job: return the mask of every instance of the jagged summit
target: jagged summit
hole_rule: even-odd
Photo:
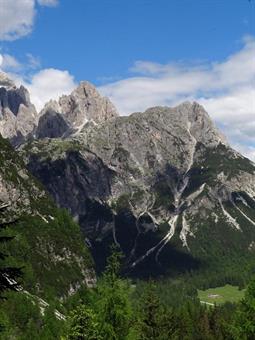
[[[101,262],[102,252],[107,242],[116,242],[127,255],[127,268],[140,272],[141,266],[150,275],[163,268],[169,270],[176,264],[171,262],[172,256],[178,261],[184,260],[184,267],[192,255],[201,261],[206,257],[209,262],[215,261],[214,247],[218,247],[218,254],[227,252],[233,257],[237,249],[241,249],[248,256],[254,251],[255,237],[254,229],[255,223],[255,169],[252,163],[234,151],[227,143],[202,106],[195,102],[186,102],[172,108],[158,106],[125,117],[121,115],[97,124],[88,124],[77,134],[65,139],[35,141],[25,152],[29,167],[35,176],[42,181],[60,206],[68,208],[79,221],[82,228],[89,239],[97,261]]]
[[[6,74],[1,72],[0,75],[0,133],[4,138],[8,138],[14,146],[19,145],[28,139],[35,138],[53,138],[65,136],[79,132],[88,122],[100,123],[112,118],[118,116],[118,112],[108,98],[102,97],[93,85],[85,81],[81,82],[77,88],[69,95],[62,95],[59,100],[50,100],[38,115],[34,105],[30,101],[29,93],[23,85],[17,88],[12,80],[10,80]]]
[[[254,164],[237,153],[227,143],[224,137],[216,127],[203,107],[195,102],[185,102],[175,107],[152,107],[143,112],[134,113],[129,116],[119,116],[116,109],[109,99],[101,96],[94,86],[87,82],[82,82],[70,94],[48,102],[38,115],[31,103],[28,92],[24,87],[6,86],[0,87],[0,133],[9,138],[14,145],[24,144],[19,149],[33,174],[44,184],[59,206],[68,209],[79,222],[89,240],[96,260],[100,262],[107,242],[119,244],[127,257],[127,269],[139,271],[140,266],[144,265],[151,276],[153,268],[170,268],[169,261],[172,255],[177,256],[177,263],[183,255],[203,260],[206,252],[209,261],[214,261],[215,254],[208,245],[212,243],[215,248],[217,244],[219,254],[226,250],[234,256],[236,249],[240,249],[249,256],[250,252],[255,251],[255,214],[255,171]],[[222,232],[235,244],[226,242],[222,237]]]
[[[62,95],[58,101],[51,101],[45,105],[40,114],[40,118],[37,130],[37,136],[51,137],[53,136],[60,137],[66,134],[67,135],[78,133],[88,122],[101,123],[110,119],[118,116],[117,110],[107,97],[102,97],[93,85],[88,82],[84,81],[79,84],[79,86],[69,95]],[[61,119],[61,129],[56,131],[57,127],[59,123]],[[46,123],[48,119],[50,122]]]
[[[73,127],[79,129],[86,124],[87,121],[92,120],[97,123],[104,121],[117,116],[118,114],[116,109],[107,97],[102,97],[93,85],[87,82],[81,82],[79,86],[68,96],[62,96],[59,101],[59,103],[61,110],[65,117]]]
[[[18,145],[30,136],[32,136],[34,130],[37,124],[37,113],[34,105],[30,102],[30,98],[28,90],[22,85],[18,88],[14,84],[6,75],[1,73],[2,81],[0,79],[0,133],[4,138],[8,138],[12,143],[14,145]]]

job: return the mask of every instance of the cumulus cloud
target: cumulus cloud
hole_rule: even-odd
[[[27,35],[31,31],[33,24],[34,20],[35,12],[34,0],[0,0],[0,9],[1,7],[0,16],[0,40],[14,40],[23,36]]]
[[[15,40],[25,36],[31,32],[32,30],[36,14],[36,0],[0,0],[0,40]],[[56,6],[58,2],[57,0],[38,0],[38,4],[42,6]]]
[[[37,110],[40,111],[43,107],[45,103],[52,99],[58,99],[58,97],[64,94],[69,94],[76,86],[73,76],[69,72],[51,68],[52,69],[44,69],[40,71],[33,76],[29,82],[25,83],[25,85],[28,89],[30,93],[32,103],[36,106]]]
[[[235,145],[240,151],[255,160],[255,44],[255,40],[252,36],[244,38],[242,48],[237,52],[221,62],[189,64],[191,63],[177,63],[161,64],[148,61],[138,61],[129,69],[134,74],[126,79],[104,85],[99,88],[101,93],[109,97],[116,104],[120,111],[124,115],[137,111],[142,111],[151,106],[162,105],[175,105],[185,100],[195,100],[203,104],[211,116],[227,136],[231,143]]]
[[[77,85],[75,82],[74,78],[68,71],[52,68],[37,70],[41,66],[39,58],[28,53],[24,63],[22,63],[13,56],[8,54],[0,54],[0,72],[6,73],[7,77],[13,80],[16,86],[24,85],[30,91],[31,102],[35,105],[38,112],[42,109],[46,102],[47,102],[51,99],[58,99],[61,95],[70,93]]]

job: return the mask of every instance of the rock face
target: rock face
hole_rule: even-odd
[[[3,137],[9,139],[13,145],[18,145],[25,141],[25,139],[32,135],[33,131],[37,124],[37,115],[35,107],[31,104],[28,91],[25,87],[21,86],[18,89],[10,79],[4,74],[0,72],[0,132]]]
[[[40,115],[38,127],[36,134],[37,138],[54,137],[60,137],[66,134],[73,134],[79,132],[86,124],[91,123],[97,124],[118,116],[117,110],[108,98],[102,97],[98,92],[94,86],[87,82],[81,82],[79,86],[69,95],[65,95],[60,98],[59,101],[51,101],[46,104]]]
[[[94,86],[87,82],[81,82],[79,86],[69,95],[62,96],[58,101],[52,100],[46,104],[41,112],[37,114],[35,107],[31,104],[29,94],[26,88],[22,86],[18,89],[5,73],[0,73],[0,133],[4,138],[8,138],[15,147],[30,139],[53,138],[61,137],[74,134],[78,132],[87,124],[97,124],[118,116],[117,110],[108,98],[102,97],[98,92]]]
[[[36,138],[40,139],[45,138],[54,138],[61,137],[70,130],[70,126],[67,123],[62,115],[54,110],[53,108],[49,107],[45,110],[45,113],[41,115],[39,119],[38,124],[36,131]]]
[[[87,82],[81,82],[77,89],[76,89],[68,96],[62,96],[59,101],[60,108],[66,119],[74,128],[81,129],[87,122],[92,120],[96,123],[100,123],[110,119],[114,117],[118,116],[117,110],[114,106],[109,100],[109,99],[100,95],[94,86]]]
[[[128,117],[117,117],[106,120],[102,119],[96,124],[84,124],[81,120],[77,120],[80,132],[66,139],[42,140],[24,145],[21,151],[31,171],[47,188],[59,206],[66,207],[79,222],[86,235],[99,269],[106,254],[107,245],[113,242],[118,243],[126,255],[126,264],[128,273],[142,275],[151,275],[164,272],[172,273],[205,266],[219,268],[219,259],[222,266],[229,261],[242,256],[249,258],[254,257],[255,231],[255,168],[253,163],[230,148],[225,139],[213,124],[205,110],[199,104],[186,102],[174,108],[162,107],[151,108],[142,113],[135,113]],[[73,94],[63,107],[71,107]],[[74,114],[68,119],[71,124]]]

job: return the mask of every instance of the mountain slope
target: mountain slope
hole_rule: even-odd
[[[89,253],[81,238],[79,228],[65,211],[58,209],[46,193],[44,189],[27,170],[23,162],[7,141],[0,136],[0,206],[6,207],[0,216],[1,222],[5,222],[10,226],[4,230],[4,234],[15,236],[12,241],[1,245],[3,252],[11,256],[7,258],[10,264],[22,267],[24,275],[22,284],[24,289],[35,295],[51,299],[67,296],[83,285],[90,284],[94,279],[93,264]]]
[[[120,117],[112,118],[98,124],[87,124],[77,133],[65,139],[46,139],[26,144],[21,150],[30,170],[47,188],[59,206],[66,207],[77,218],[88,239],[99,269],[107,252],[107,245],[112,242],[118,243],[126,254],[127,272],[150,275],[165,272],[170,273],[203,267],[217,266],[218,260],[228,263],[240,258],[240,254],[246,259],[254,257],[255,244],[255,168],[253,163],[236,152],[226,143],[225,139],[213,124],[205,110],[199,104],[186,102],[174,108],[160,107],[151,108],[143,113],[135,113],[128,117]]]

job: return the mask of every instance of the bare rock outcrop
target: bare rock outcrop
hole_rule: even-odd
[[[36,134],[37,138],[54,137],[60,137],[65,135],[76,134],[90,122],[96,124],[104,122],[118,116],[117,110],[107,97],[102,97],[93,85],[87,82],[81,82],[79,86],[69,95],[64,95],[57,101],[51,101],[47,103],[41,112],[38,126]]]
[[[11,80],[4,74],[0,72],[0,133],[4,138],[8,138],[15,147],[25,141],[28,137],[33,135],[33,131],[37,125],[37,113],[34,105],[30,102],[30,98],[29,94],[27,90],[23,85],[17,88]]]

